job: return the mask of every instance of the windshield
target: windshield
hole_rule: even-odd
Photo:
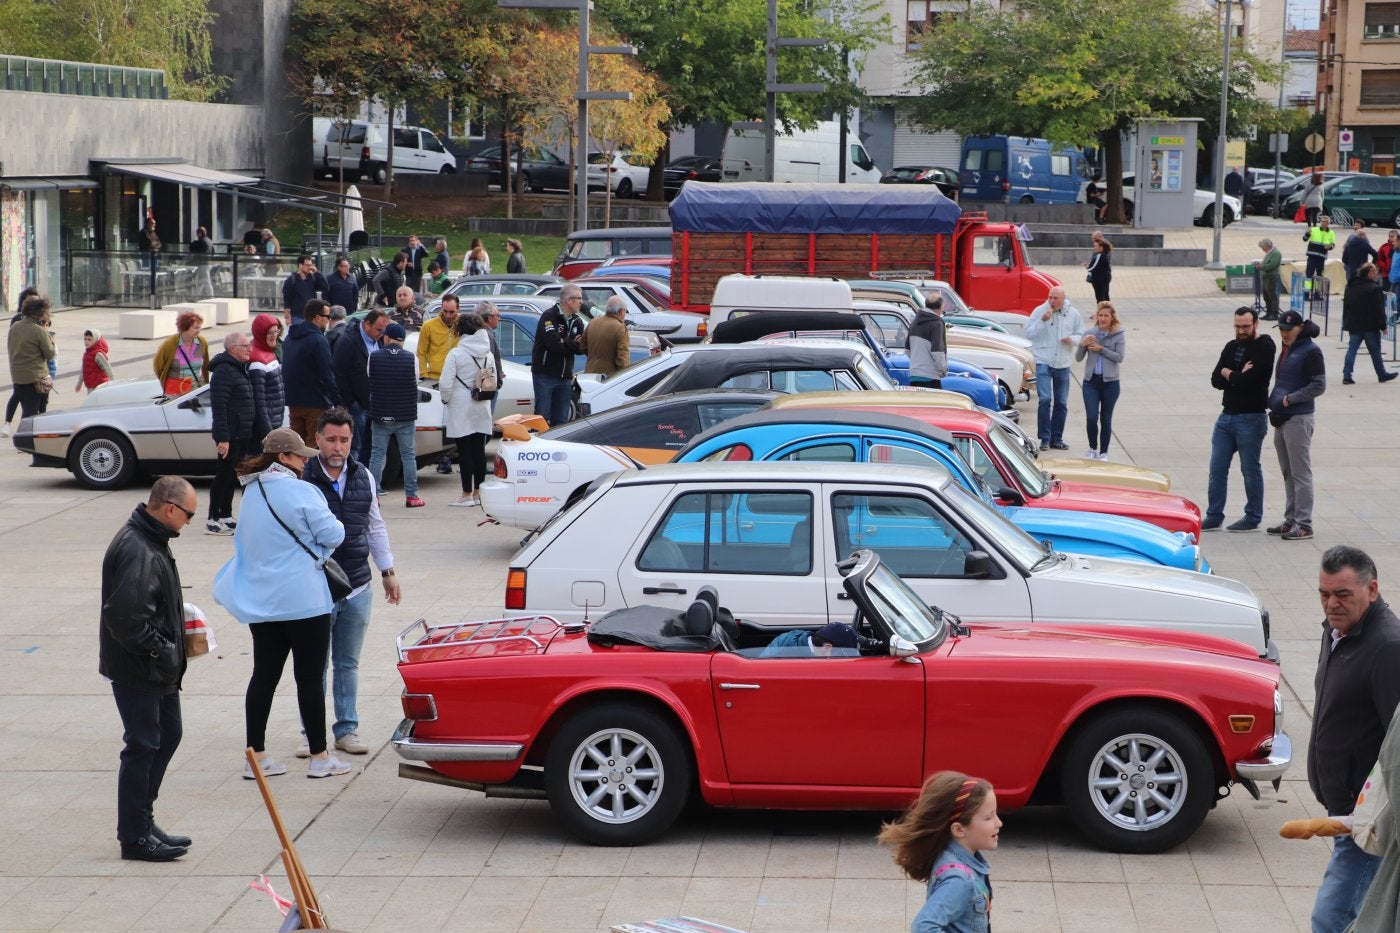
[[[875,389],[886,390],[898,388],[897,384],[892,380],[882,368],[873,365],[866,358],[862,357],[856,362],[856,369],[864,387],[868,389]]]
[[[1009,465],[1018,480],[1028,495],[1033,498],[1041,498],[1049,492],[1050,487],[1044,473],[1023,447],[1009,438],[1004,431],[994,428],[988,432],[987,437],[993,447]]]
[[[864,581],[865,593],[871,605],[888,624],[893,633],[917,645],[931,643],[935,646],[945,638],[947,630],[941,614],[937,614],[895,574],[881,564]]]
[[[1044,555],[1044,550],[1036,540],[1006,518],[1004,514],[956,483],[948,483],[943,487],[945,494],[955,507],[975,525],[978,530],[991,539],[1016,562],[1024,568],[1033,567]]]

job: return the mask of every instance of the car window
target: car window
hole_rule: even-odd
[[[1004,153],[1000,150],[989,150],[986,155],[985,164],[985,170],[993,173],[1002,171],[1004,164]]]
[[[698,419],[692,410],[669,405],[665,411],[655,409],[610,419],[603,419],[603,423],[594,425],[592,430],[584,429],[579,434],[570,436],[571,441],[627,447],[672,450],[679,450],[700,431]]]
[[[1022,445],[1012,440],[1004,431],[992,430],[988,436],[992,445],[1013,471],[1027,494],[1035,498],[1043,497],[1049,490],[1049,484],[1039,465],[1028,453]]]
[[[658,384],[678,367],[681,361],[673,356],[663,354],[633,363],[628,369],[630,374],[634,375],[639,367],[650,365],[655,367],[655,371],[642,378],[638,378],[636,382],[624,391],[628,397],[635,398],[640,397]]]
[[[878,344],[887,349],[903,349],[906,345],[908,330],[902,316],[894,313],[876,312],[861,312],[861,316],[866,322],[868,331]]]
[[[421,143],[424,150],[440,153],[444,153],[446,151],[444,147],[434,134],[425,130],[421,134]]]
[[[806,492],[697,492],[683,494],[676,499],[639,555],[637,565],[642,571],[752,574],[806,575],[812,572],[812,497]]]
[[[605,307],[606,303],[615,293],[611,288],[603,287],[582,287],[582,292],[585,303],[595,306],[600,314]]]
[[[616,255],[623,256],[642,254],[646,252],[644,243],[646,242],[639,238],[620,238],[615,241],[615,249]]]
[[[1050,158],[1051,174],[1057,176],[1069,176],[1071,173],[1071,159],[1069,155],[1059,154],[1052,154]]]
[[[857,378],[844,371],[834,373],[839,388],[852,390],[869,389],[893,389],[898,387],[883,369],[864,359],[860,359],[856,364]]]
[[[580,259],[604,259],[611,255],[612,243],[608,240],[577,240],[569,245],[568,254],[571,258]]]
[[[474,283],[469,281],[456,284],[451,288],[449,293],[460,296],[471,296],[490,295],[495,294],[495,285],[491,283]]]
[[[1329,193],[1335,195],[1343,195],[1355,193],[1358,187],[1355,180],[1351,179],[1342,179],[1334,184]]]
[[[770,383],[770,374],[764,371],[745,373],[731,377],[720,384],[717,388],[730,388],[756,390],[768,390]]]
[[[644,241],[644,253],[654,255],[669,255],[672,251],[672,241],[670,237],[652,238]]]
[[[535,294],[536,285],[526,282],[511,282],[509,283],[499,283],[499,294],[526,295]]]
[[[981,170],[983,150],[977,149],[969,149],[965,154],[963,168],[970,171],[976,171]]]
[[[854,446],[848,443],[831,443],[808,446],[790,452],[776,459],[785,461],[806,462],[856,462],[856,452]]]
[[[394,133],[394,143],[395,147],[403,148],[418,149],[418,130],[399,128],[395,128]]]
[[[701,431],[707,430],[733,418],[755,411],[762,404],[756,401],[746,402],[704,403],[696,406],[696,411]]]
[[[362,145],[365,141],[368,127],[364,124],[351,124],[348,130],[344,135],[344,142],[353,145]]]
[[[873,443],[869,448],[867,455],[867,462],[878,463],[887,463],[918,466],[944,466],[941,462],[928,453],[900,445]]]
[[[838,561],[858,550],[866,548],[877,550],[883,564],[904,578],[963,577],[967,553],[975,549],[973,543],[926,499],[912,495],[856,493],[836,493],[832,498],[833,529]]]
[[[974,473],[979,476],[993,491],[1007,485],[997,465],[978,442],[969,437],[959,436],[953,440],[963,457],[971,466]]]
[[[739,443],[727,447],[721,448],[702,458],[702,462],[745,461],[752,461],[754,457],[752,449],[746,444]]]
[[[532,354],[533,344],[533,334],[528,333],[516,322],[503,320],[497,330],[497,341],[502,357],[525,356]]]
[[[973,264],[983,266],[1004,264],[1009,258],[1011,254],[1011,249],[1009,237],[1000,235],[976,236],[973,240]]]

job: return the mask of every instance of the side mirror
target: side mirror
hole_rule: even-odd
[[[906,639],[898,635],[892,635],[890,641],[889,650],[890,656],[898,658],[908,658],[916,656],[919,653],[917,647]]]
[[[1025,499],[1021,493],[1009,486],[1003,486],[995,490],[994,495],[996,499],[1005,501],[1018,506],[1024,505]]]
[[[986,551],[974,550],[967,553],[964,564],[963,577],[970,579],[984,579],[993,576],[994,568],[990,556]]]
[[[198,397],[194,397],[179,403],[177,407],[183,410],[198,411],[202,410],[202,406]]]

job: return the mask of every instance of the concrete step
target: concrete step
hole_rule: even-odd
[[[1186,248],[1119,248],[1115,246],[1112,255],[1112,265],[1123,267],[1131,266],[1154,267],[1203,267],[1207,260],[1206,249]],[[1031,260],[1035,265],[1058,266],[1079,265],[1087,260],[1090,251],[1081,247],[1042,247],[1037,236],[1037,241],[1028,244]]]
[[[1037,248],[1056,247],[1080,249],[1087,253],[1092,251],[1092,230],[1082,229],[1071,231],[1056,230],[1046,231],[1037,226],[1030,227],[1033,237],[1032,246]],[[1126,248],[1161,248],[1164,244],[1165,238],[1163,234],[1133,232],[1129,231],[1115,232],[1105,228],[1102,232],[1113,248],[1116,255],[1118,250]]]

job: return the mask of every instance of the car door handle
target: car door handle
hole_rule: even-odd
[[[740,683],[720,682],[720,690],[760,690],[760,685],[756,684]]]
[[[665,594],[682,595],[686,595],[687,591],[686,589],[673,586],[647,586],[642,589],[643,594],[648,595]]]
[[[846,591],[842,591],[835,594],[835,599],[845,601],[849,601],[853,598]]]

